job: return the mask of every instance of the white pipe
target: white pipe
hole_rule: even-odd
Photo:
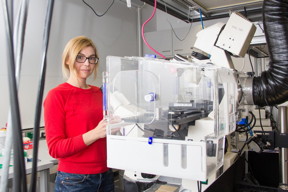
[[[126,0],[127,4],[127,7],[131,8],[131,0]]]
[[[141,14],[141,9],[139,6],[137,9],[137,29],[138,45],[138,55],[139,57],[143,56],[143,44],[141,36],[141,17],[142,19]]]
[[[17,84],[17,89],[19,88],[20,80],[21,65],[23,52],[24,42],[25,31],[27,18],[27,13],[29,0],[22,0],[24,1],[20,1],[19,9],[18,11],[16,24],[14,30],[13,40],[14,44],[14,50],[16,57],[16,63],[15,61],[16,69],[15,73]],[[10,161],[10,157],[12,146],[13,141],[12,132],[12,124],[13,124],[11,116],[11,109],[9,109],[8,116],[7,133],[5,142],[4,157],[2,170],[2,174],[0,180],[0,191],[3,192],[8,190],[9,169]]]

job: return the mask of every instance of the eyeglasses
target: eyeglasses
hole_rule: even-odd
[[[84,63],[88,58],[88,62],[91,64],[97,64],[99,60],[100,59],[94,56],[87,57],[83,55],[77,55],[76,57],[76,61],[79,63]]]

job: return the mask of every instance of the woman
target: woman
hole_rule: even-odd
[[[62,59],[62,70],[64,74],[69,79],[64,83],[59,85],[55,88],[50,90],[44,102],[44,114],[46,137],[50,155],[58,160],[58,170],[55,183],[55,191],[63,192],[80,191],[110,192],[114,191],[113,172],[107,168],[106,141],[106,128],[107,122],[103,120],[102,99],[102,92],[100,88],[87,84],[87,78],[93,73],[96,79],[98,63],[99,59],[95,45],[88,37],[80,36],[72,39],[68,42],[63,52]]]

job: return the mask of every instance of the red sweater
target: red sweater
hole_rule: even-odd
[[[100,139],[88,146],[83,141],[82,135],[88,131],[95,128],[103,117],[102,106],[102,91],[97,87],[93,86],[89,89],[83,89],[75,87],[67,83],[64,83],[49,91],[49,92],[44,102],[44,116],[46,136],[47,144],[49,149],[49,153],[52,157],[57,158],[59,163],[58,170],[69,173],[82,174],[93,174],[102,173],[108,170],[107,165],[106,138]]]

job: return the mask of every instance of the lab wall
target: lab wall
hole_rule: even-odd
[[[164,11],[157,9],[155,14],[153,18],[150,22],[146,24],[145,29],[145,37],[147,41],[151,47],[163,55],[168,58],[172,58],[175,54],[179,54],[185,56],[189,56],[191,53],[196,39],[196,35],[198,31],[202,30],[202,27],[206,28],[214,24],[219,23],[226,23],[229,18],[225,18],[206,20],[203,21],[203,27],[201,22],[197,22],[187,23],[175,17],[168,14]],[[254,69],[256,75],[265,70],[269,67],[269,57],[260,59],[252,57],[247,54],[243,58],[239,57],[232,57],[232,59],[235,69],[241,72],[250,72]],[[142,19],[141,23],[144,23],[151,15],[153,11],[153,6],[144,6],[142,9]],[[156,54],[147,45],[143,43],[143,55],[148,54]],[[250,67],[252,62],[253,67],[254,68]]]
[[[202,27],[202,23],[198,21],[193,21],[193,19],[191,23],[188,23],[175,17],[168,14],[164,11],[157,9],[155,14],[153,18],[145,27],[145,37],[149,45],[158,52],[168,58],[173,58],[175,54],[179,54],[185,56],[191,55],[194,44],[196,40],[196,34],[201,31],[203,27],[207,27],[218,22],[226,23],[229,18],[216,19],[204,21]],[[153,11],[153,6],[144,6],[142,12],[142,23],[144,23],[151,15]],[[156,54],[147,45],[143,43],[143,55],[148,54]],[[191,13],[191,17],[198,18],[197,13]]]
[[[84,35],[90,38],[95,42],[100,58],[100,64],[98,74],[96,80],[89,78],[89,83],[100,87],[102,82],[101,73],[105,70],[106,56],[110,55],[119,56],[134,56],[138,54],[137,35],[137,9],[133,8],[127,8],[126,4],[117,0],[103,17],[96,16],[91,9],[79,0],[58,0],[54,2],[54,7],[47,59],[47,68],[44,98],[50,89],[65,81],[62,75],[61,66],[61,57],[63,49],[68,40],[79,35]],[[25,38],[25,42],[18,95],[20,107],[22,129],[33,128],[35,112],[39,84],[43,46],[43,37],[45,16],[48,3],[48,0],[30,0]],[[9,105],[9,93],[7,63],[7,48],[2,7],[0,6],[0,96],[0,128],[5,126],[8,117]],[[94,0],[96,1],[87,1],[95,10],[97,14],[103,14],[112,1]],[[40,126],[44,126],[43,117],[43,110],[42,110]],[[15,16],[17,13],[17,6],[20,0],[15,1]]]
[[[153,18],[146,24],[145,28],[145,32],[149,32],[162,31],[176,29],[176,31],[177,33],[177,29],[186,28],[187,28],[187,32],[189,30],[191,23],[188,23],[173,16],[168,14],[164,11],[157,9],[155,14]],[[151,15],[153,11],[153,7],[151,6],[143,6],[142,11],[142,23],[144,23]],[[203,23],[203,27],[207,27],[218,22],[225,22],[225,24],[228,20],[228,18],[220,18],[222,19],[217,19],[205,20]],[[192,20],[192,27],[198,26],[199,24],[202,28],[202,26],[201,22]],[[197,15],[191,12],[191,16],[197,18],[199,14]]]

